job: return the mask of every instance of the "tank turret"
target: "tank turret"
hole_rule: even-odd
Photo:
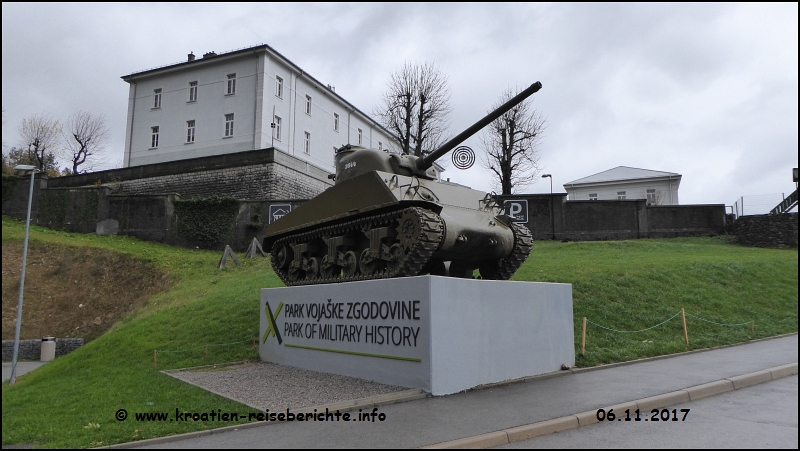
[[[265,233],[264,248],[271,249],[273,270],[288,285],[327,283],[429,274],[471,278],[477,269],[483,279],[508,280],[527,258],[531,249],[531,234],[525,227],[512,222],[490,194],[436,179],[433,164],[468,138],[540,89],[543,85],[537,82],[426,156],[420,157],[348,145],[336,150],[334,186],[269,226]]]

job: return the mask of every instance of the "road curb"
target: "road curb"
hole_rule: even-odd
[[[701,398],[715,395],[793,375],[798,373],[798,362],[784,365],[691,387],[684,389],[603,408],[607,412],[613,409],[617,416],[628,409],[641,411],[648,414],[651,409],[659,409]],[[422,447],[420,449],[472,449],[487,448],[529,439],[538,436],[598,423],[597,409],[576,414],[515,427],[493,432]]]

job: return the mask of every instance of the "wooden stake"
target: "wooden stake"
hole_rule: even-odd
[[[586,334],[587,324],[587,318],[585,317],[583,318],[582,335],[582,342],[581,355],[585,355]]]
[[[154,349],[154,370],[157,370],[157,350]]]
[[[205,347],[205,360],[207,363],[208,359],[208,344],[206,344]]]
[[[681,310],[685,338],[685,342],[688,347],[689,344],[688,335],[687,322],[686,324],[685,311],[683,307]]]
[[[253,338],[253,347],[254,351],[258,352],[257,342],[257,338],[255,335]]]
[[[751,321],[751,333],[754,333],[754,321],[755,320]]]

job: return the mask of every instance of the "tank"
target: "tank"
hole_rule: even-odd
[[[263,247],[271,250],[271,263],[275,272],[287,286],[333,283],[428,274],[468,278],[478,269],[481,279],[508,280],[528,257],[532,247],[531,232],[525,227],[513,222],[491,194],[437,179],[433,164],[465,140],[540,89],[542,85],[537,82],[425,157],[401,154],[349,145],[339,148],[335,154],[335,185],[270,225],[266,230]]]

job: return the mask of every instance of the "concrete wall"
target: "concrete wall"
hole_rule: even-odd
[[[161,242],[182,247],[194,247],[202,244],[190,242],[178,233],[175,222],[181,219],[175,217],[174,202],[180,198],[175,195],[111,195],[107,197],[108,214],[98,221],[97,234],[134,236],[143,240]],[[286,200],[276,199],[268,201],[240,201],[238,214],[224,243],[214,248],[219,250],[223,249],[225,244],[229,245],[237,252],[244,252],[255,237],[261,243],[268,223],[269,206],[273,204],[291,204],[293,209],[303,204],[307,200]]]
[[[574,326],[572,310],[572,286],[568,284],[473,280],[434,276],[401,278],[282,288],[261,289],[259,356],[262,360],[306,369],[350,376],[382,383],[422,389],[436,395],[450,394],[485,384],[558,371],[563,364],[574,365]]]
[[[785,214],[741,216],[730,226],[729,231],[736,237],[740,244],[751,246],[766,247],[798,247],[798,213],[792,213]]]
[[[18,360],[40,360],[41,354],[41,339],[35,340],[20,340],[18,355]],[[63,356],[84,345],[84,338],[56,338],[56,349],[55,353],[56,357]],[[14,340],[2,340],[2,361],[9,361],[13,360],[13,350]]]
[[[191,247],[202,244],[187,242],[175,229],[174,202],[179,199],[227,195],[239,199],[239,213],[225,242],[238,252],[244,251],[253,239],[263,240],[270,205],[290,203],[294,208],[321,192],[330,182],[312,175],[318,169],[281,152],[262,152],[261,156],[244,154],[201,158],[196,166],[190,167],[183,161],[38,181],[34,197],[32,223],[77,232],[133,236],[141,239]],[[602,201],[566,201],[566,194],[507,196],[506,200],[525,199],[528,206],[528,226],[535,240],[551,239],[576,241],[671,237],[725,233],[726,216],[723,205],[648,206],[644,200]],[[22,177],[13,193],[3,204],[3,213],[23,220],[26,214],[29,179]],[[81,183],[93,183],[97,186],[69,187]],[[185,173],[170,173],[185,168]],[[126,180],[120,177],[141,177]],[[242,161],[254,163],[241,166]],[[224,159],[233,158],[235,163]]]
[[[47,183],[47,188],[84,187],[90,185],[103,185],[112,189],[114,193],[132,195],[177,193],[183,198],[218,196],[229,196],[239,200],[284,199],[290,198],[301,199],[314,197],[332,185],[327,172],[302,160],[270,148],[259,150],[132,167],[50,179]]]
[[[149,165],[50,179],[35,177],[31,224],[76,232],[133,236],[141,239],[189,247],[200,245],[185,240],[175,229],[174,201],[181,199],[229,196],[240,201],[239,213],[225,242],[238,252],[245,250],[254,237],[262,241],[268,221],[268,209],[271,204],[291,204],[294,209],[332,184],[324,171],[288,155],[266,150]],[[25,220],[27,209],[29,178],[20,176],[13,191],[3,203],[3,214]]]
[[[651,206],[646,207],[647,214],[648,236],[654,238],[710,234],[720,234],[724,231],[727,221],[724,205],[713,205]]]
[[[724,233],[726,221],[724,204],[696,205],[647,206],[645,199],[631,200],[566,201],[566,193],[501,196],[502,200],[526,200],[528,205],[528,220],[525,224],[531,231],[535,240],[551,239],[576,241],[672,237]]]

